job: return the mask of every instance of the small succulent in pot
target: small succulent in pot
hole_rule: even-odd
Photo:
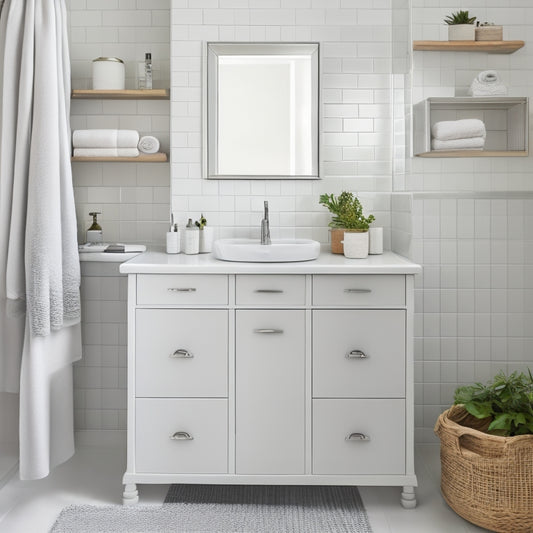
[[[455,25],[470,24],[474,24],[476,17],[470,17],[469,12],[467,11],[457,11],[459,12],[453,13],[445,18],[444,21],[447,25]]]
[[[204,217],[202,213],[199,221],[195,221],[195,225],[202,231],[207,224],[207,221],[205,217]]]

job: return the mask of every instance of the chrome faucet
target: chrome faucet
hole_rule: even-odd
[[[261,222],[261,245],[270,245],[271,243],[269,223],[268,201],[264,201],[264,217]]]

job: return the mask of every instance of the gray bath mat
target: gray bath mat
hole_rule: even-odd
[[[372,533],[371,527],[356,487],[278,486],[261,486],[183,485],[171,485],[163,506],[133,506],[129,507],[115,506],[100,507],[94,506],[71,506],[64,509],[52,529],[51,533],[219,533],[225,532],[257,533]]]

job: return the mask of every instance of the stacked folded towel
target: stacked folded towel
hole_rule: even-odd
[[[484,147],[486,135],[486,129],[484,123],[478,119],[463,119],[452,121],[443,121],[435,123],[431,128],[432,138],[432,150],[480,150]]]
[[[473,81],[467,93],[472,96],[498,96],[507,95],[507,87],[503,84],[499,75],[495,70],[488,70],[479,73]]]
[[[73,138],[74,156],[85,157],[135,157],[139,156],[138,144],[139,142],[139,133],[134,130],[100,129],[92,130],[77,130],[73,132]]]

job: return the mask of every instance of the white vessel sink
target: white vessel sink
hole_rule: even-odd
[[[320,251],[320,243],[316,241],[308,239],[282,239],[272,240],[271,245],[262,245],[258,240],[241,238],[235,238],[233,239],[221,239],[214,242],[213,252],[215,257],[220,260],[241,262],[291,262],[308,261],[316,259],[319,255]]]

